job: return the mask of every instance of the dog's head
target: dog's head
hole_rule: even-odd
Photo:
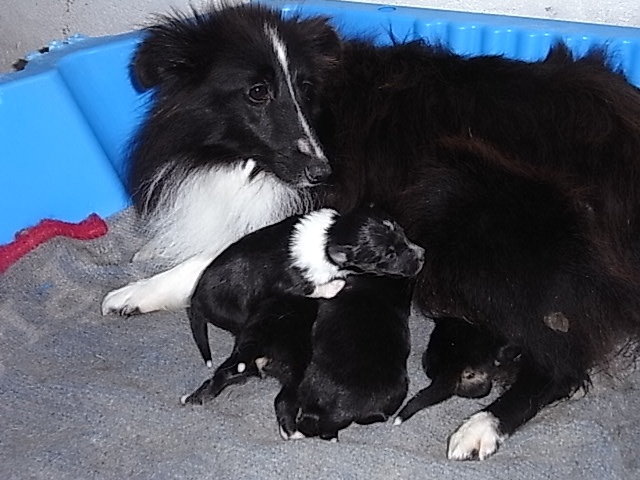
[[[337,35],[324,17],[283,19],[280,14],[262,6],[243,5],[214,9],[205,13],[194,12],[189,16],[176,13],[148,29],[132,63],[133,74],[140,87],[155,89],[155,108],[151,115],[171,117],[167,123],[175,126],[176,131],[189,132],[189,144],[197,161],[230,161],[253,159],[260,170],[272,173],[286,183],[297,186],[307,186],[323,182],[332,171],[314,130],[314,124],[320,113],[318,98],[325,76],[338,61],[341,45]]]
[[[424,249],[408,240],[401,226],[390,218],[366,208],[355,210],[338,218],[331,228],[329,233],[326,252],[329,258],[342,269],[363,273],[409,277],[417,275],[424,263]]]

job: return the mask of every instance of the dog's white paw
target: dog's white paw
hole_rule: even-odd
[[[191,258],[166,271],[149,278],[139,280],[107,294],[102,303],[102,311],[103,315],[114,313],[122,315],[130,315],[161,310],[178,310],[187,307],[196,284],[202,272],[211,261],[211,256],[205,255],[198,255]]]
[[[476,459],[483,460],[495,453],[507,437],[501,434],[498,429],[498,420],[495,416],[488,412],[478,412],[465,421],[451,436],[448,443],[448,450],[447,455],[449,459],[456,460],[469,460]]]
[[[124,316],[146,313],[155,310],[152,299],[149,294],[154,293],[148,291],[147,280],[140,280],[110,292],[104,297],[101,308],[102,315],[117,314]]]

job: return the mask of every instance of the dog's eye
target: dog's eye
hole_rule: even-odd
[[[269,100],[270,96],[270,92],[268,86],[265,84],[256,84],[250,88],[248,92],[248,96],[251,101],[255,103],[263,103]]]
[[[304,81],[301,85],[301,92],[305,99],[310,102],[314,100],[315,96],[315,87],[312,83],[308,81]]]

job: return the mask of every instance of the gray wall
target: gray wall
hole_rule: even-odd
[[[62,39],[76,32],[94,36],[123,32],[144,26],[149,22],[152,14],[166,12],[173,6],[183,10],[190,5],[199,6],[206,4],[205,0],[3,0],[4,7],[0,11],[0,72],[11,70],[11,66],[18,58],[47,44],[52,40]],[[541,2],[513,0],[368,0],[373,2],[400,5],[414,5],[434,8],[546,18],[623,25],[640,26],[640,0],[548,0]]]

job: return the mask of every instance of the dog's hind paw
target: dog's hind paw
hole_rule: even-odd
[[[499,421],[495,416],[488,412],[478,412],[465,421],[449,438],[447,455],[450,460],[483,460],[495,453],[507,437],[499,432]]]

